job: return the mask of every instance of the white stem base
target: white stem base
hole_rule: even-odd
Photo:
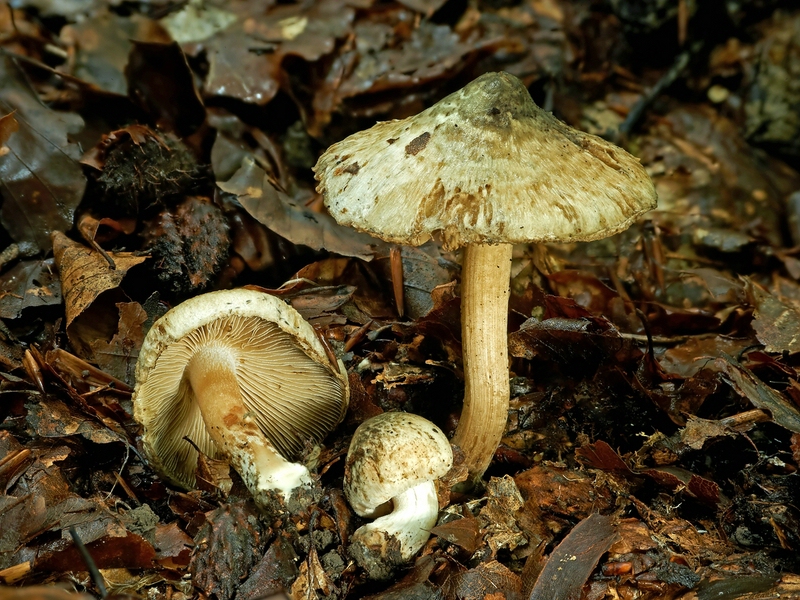
[[[385,579],[390,578],[395,567],[409,561],[425,544],[430,536],[430,530],[435,526],[438,515],[438,501],[435,484],[431,482],[426,482],[415,487],[392,499],[393,511],[361,527],[351,537],[351,552],[361,567],[365,569],[372,579]]]
[[[235,355],[227,348],[220,346],[203,349],[192,358],[187,368],[187,375],[204,421],[212,439],[222,453],[227,457],[259,504],[266,504],[271,492],[279,492],[286,501],[297,487],[312,484],[312,479],[305,466],[285,460],[269,442],[242,402],[235,372]]]

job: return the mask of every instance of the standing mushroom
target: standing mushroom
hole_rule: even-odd
[[[435,482],[451,468],[453,460],[452,450],[446,437],[438,427],[426,419],[414,414],[391,412],[373,417],[360,425],[352,438],[345,465],[344,492],[353,509],[359,516],[377,519],[359,528],[350,538],[350,552],[372,579],[385,579],[391,576],[394,567],[406,562],[416,554],[429,538],[431,529],[436,523],[439,510]]]
[[[149,462],[169,481],[186,489],[194,488],[197,450],[183,438],[188,437],[205,455],[228,458],[258,503],[267,506],[273,489],[287,499],[295,488],[312,483],[307,467],[285,460],[302,449],[306,442],[321,439],[342,420],[348,401],[348,382],[342,363],[332,366],[312,327],[292,308],[276,297],[254,290],[240,289],[206,293],[184,302],[163,315],[148,332],[138,358],[133,399],[135,418],[143,427],[142,445]]]
[[[591,241],[624,231],[638,216],[656,206],[656,189],[637,159],[611,143],[568,126],[534,104],[526,88],[517,78],[506,73],[487,73],[426,110],[406,119],[380,123],[331,146],[320,158],[314,170],[328,210],[337,221],[394,243],[420,245],[439,231],[446,250],[465,246],[462,277],[462,327],[465,394],[463,409],[453,442],[463,449],[472,482],[478,481],[488,466],[504,432],[509,401],[507,318],[512,243]]]

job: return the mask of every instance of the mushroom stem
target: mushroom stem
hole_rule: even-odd
[[[435,526],[438,515],[438,501],[435,482],[429,481],[413,487],[392,499],[392,512],[358,528],[351,538],[351,547],[359,562],[373,579],[386,579],[396,566],[410,560],[422,547],[430,537],[430,530]]]
[[[511,244],[486,245],[473,244],[466,247],[463,261],[461,314],[465,394],[462,413],[453,441],[465,453],[465,464],[469,472],[469,478],[465,484],[469,488],[478,481],[488,467],[499,444],[507,421],[510,393],[508,363],[507,326],[512,248]]]
[[[237,362],[235,352],[222,345],[203,348],[193,356],[186,369],[186,374],[209,434],[221,453],[228,456],[233,467],[240,475],[257,503],[265,505],[271,490],[279,491],[286,501],[297,487],[313,483],[305,466],[290,462],[281,456],[265,437],[243,403],[235,372]]]

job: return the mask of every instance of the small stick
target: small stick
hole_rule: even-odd
[[[624,136],[632,132],[644,114],[647,109],[661,93],[674,83],[688,65],[692,56],[698,52],[702,46],[702,42],[696,42],[687,49],[677,55],[673,64],[670,68],[655,85],[636,102],[625,119],[619,127],[619,133]]]
[[[348,352],[353,349],[353,347],[362,340],[369,330],[370,327],[374,321],[371,319],[357,330],[353,333],[347,341],[344,347],[344,353]]]
[[[80,538],[74,526],[70,526],[69,531],[71,536],[79,553],[84,561],[88,569],[92,579],[97,587],[100,594],[101,598],[105,598],[108,594],[104,580],[95,563],[87,549]]]

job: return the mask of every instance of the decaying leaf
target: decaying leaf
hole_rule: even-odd
[[[530,595],[530,600],[551,600],[555,598],[567,600],[577,600],[580,596],[581,589],[602,556],[611,546],[617,537],[611,517],[594,513],[576,525],[563,541],[552,552]]]
[[[135,366],[145,333],[142,328],[148,317],[141,305],[135,302],[116,303],[120,315],[117,331],[110,341],[96,340],[89,344],[93,352],[93,357],[98,366],[112,376],[132,385],[135,379]]]
[[[53,246],[56,264],[59,270],[65,304],[67,332],[73,344],[85,352],[88,356],[92,355],[91,344],[98,340],[109,340],[116,330],[119,320],[116,304],[109,296],[108,301],[102,305],[98,301],[105,293],[116,291],[128,270],[146,260],[147,256],[136,256],[131,253],[113,253],[115,268],[111,268],[107,261],[97,252],[73,241],[60,232],[54,232],[53,237]],[[91,314],[85,314],[91,306]]]
[[[45,306],[58,305],[62,302],[60,281],[55,271],[53,258],[37,261],[22,261],[0,276],[0,318],[11,319],[19,318],[25,309]]]
[[[83,127],[83,121],[77,114],[53,111],[42,104],[14,58],[0,49],[0,114],[14,113],[13,117],[19,128],[8,136],[9,126],[5,128],[8,137],[0,153],[0,192],[3,202],[0,212],[0,221],[16,242],[26,244],[42,252],[50,248],[50,232],[62,230],[71,228],[74,211],[80,201],[86,186],[86,179],[78,162],[81,147],[69,141],[69,135],[77,132]]]
[[[277,188],[264,170],[248,157],[230,180],[216,184],[224,191],[236,195],[243,208],[257,220],[271,230],[294,243],[308,246],[316,250],[324,249],[336,254],[370,260],[376,247],[383,243],[367,235],[339,225],[328,214],[316,213],[299,204]]]
[[[748,281],[746,289],[755,307],[753,327],[760,342],[764,344],[766,352],[800,352],[800,312],[793,306],[774,296],[759,286]]]
[[[780,393],[766,385],[746,369],[736,364],[728,357],[715,359],[715,365],[725,376],[729,383],[737,392],[745,397],[757,408],[769,411],[774,422],[794,433],[800,433],[800,411],[797,406],[791,403]]]

